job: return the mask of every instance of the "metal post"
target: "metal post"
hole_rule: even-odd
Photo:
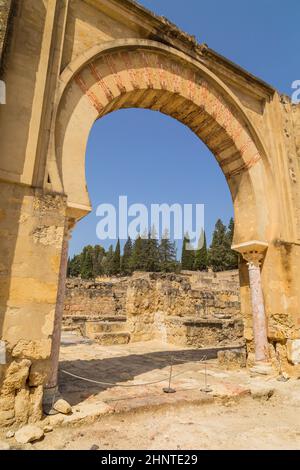
[[[205,387],[201,389],[202,392],[207,393],[212,392],[212,389],[209,384],[208,386],[207,379],[207,366],[206,359],[204,363],[205,367]]]
[[[173,368],[173,359],[171,358],[170,372],[169,379],[169,383],[167,388],[163,388],[163,392],[166,393],[174,393],[177,391],[173,388],[171,388],[171,384]]]

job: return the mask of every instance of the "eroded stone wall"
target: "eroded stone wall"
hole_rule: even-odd
[[[76,329],[88,336],[90,331],[93,338],[97,340],[97,321],[108,321],[115,325],[118,321],[124,322],[122,330],[124,339],[124,329],[128,334],[129,341],[144,341],[156,339],[177,344],[199,347],[207,347],[232,343],[243,340],[243,326],[240,315],[238,271],[227,273],[201,273],[185,272],[180,275],[171,274],[143,273],[137,273],[131,278],[108,280],[93,282],[74,279],[67,282],[64,316],[64,327],[68,329]],[[116,335],[111,335],[111,343],[117,342]],[[109,344],[109,338],[106,333],[105,344]]]
[[[50,365],[51,342],[56,301],[61,249],[64,231],[66,202],[64,197],[52,194],[46,194],[39,190],[19,185],[0,183],[0,253],[1,257],[0,272],[0,382],[0,427],[17,423],[24,423],[37,420],[42,414],[42,405],[43,387]]]
[[[8,28],[8,26],[9,16],[12,4],[12,0],[0,0],[0,63],[2,57],[5,41]]]

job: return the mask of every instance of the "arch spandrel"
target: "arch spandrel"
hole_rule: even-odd
[[[95,121],[108,113],[121,108],[145,108],[161,112],[174,118],[186,125],[205,143],[215,156],[228,182],[233,200],[237,227],[235,235],[239,242],[251,234],[252,238],[265,238],[271,235],[272,228],[271,217],[267,209],[267,202],[262,206],[258,201],[266,184],[266,158],[253,137],[255,131],[243,116],[243,112],[226,89],[206,71],[192,63],[188,63],[181,57],[170,53],[170,48],[160,50],[143,47],[120,47],[86,59],[76,71],[74,65],[63,74],[62,87],[63,91],[57,111],[55,133],[55,147],[57,164],[64,191],[67,195],[70,207],[75,206],[89,207],[89,201],[85,178],[85,153],[90,129]],[[255,166],[255,180],[251,177]]]

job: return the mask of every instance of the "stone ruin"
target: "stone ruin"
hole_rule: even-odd
[[[125,344],[130,342],[156,340],[181,346],[197,348],[226,349],[244,348],[243,323],[240,312],[239,285],[238,271],[214,273],[185,271],[181,274],[135,273],[131,278],[105,278],[94,281],[87,281],[79,279],[67,279],[63,323],[63,330],[76,331],[83,336],[103,345]]]
[[[59,344],[69,240],[75,224],[92,211],[85,174],[85,153],[90,130],[97,119],[122,108],[143,108],[162,112],[189,127],[209,148],[219,164],[233,196],[235,223],[233,247],[240,254],[241,306],[247,350],[247,365],[255,363],[271,373],[278,357],[284,370],[292,375],[298,375],[300,370],[300,301],[299,278],[300,254],[300,107],[269,85],[174,26],[131,0],[80,0],[80,9],[76,2],[49,2],[0,0],[0,79],[8,85],[6,104],[0,107],[0,229],[3,239],[0,249],[0,426],[35,420],[41,415],[44,390],[53,390],[57,385]],[[170,341],[196,342],[196,334],[205,322],[205,332],[210,331],[211,320],[218,321],[219,306],[212,317],[200,305],[210,305],[194,287],[192,277],[182,274],[191,288],[184,292],[181,283],[148,277],[128,280],[123,326],[128,334],[127,341],[158,334]],[[86,313],[73,309],[74,318]],[[170,289],[170,299],[164,293],[164,289]],[[191,318],[201,322],[188,324]],[[79,327],[83,320],[73,321]]]

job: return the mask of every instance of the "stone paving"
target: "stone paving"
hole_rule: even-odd
[[[153,341],[106,347],[86,340],[72,333],[63,333],[60,357],[59,388],[62,395],[73,407],[79,411],[83,405],[97,408],[97,403],[101,408],[105,402],[111,412],[130,411],[139,408],[150,409],[154,407],[170,406],[191,403],[206,403],[214,400],[231,401],[244,396],[257,393],[268,395],[270,391],[270,379],[273,383],[276,378],[269,377],[251,378],[247,370],[243,369],[228,371],[220,368],[216,359],[209,359],[204,361],[207,351],[192,349],[185,349]],[[168,386],[171,364],[173,364],[173,375],[171,387],[177,389],[175,394],[165,394],[162,389]],[[68,375],[63,371],[92,380],[112,383],[104,385],[97,384],[79,379]],[[207,373],[207,382],[211,389],[207,394],[204,390],[205,386],[205,368]],[[144,384],[139,386],[131,386],[137,384]]]
[[[282,381],[276,372],[271,376],[252,376],[246,368],[227,370],[214,359],[202,359],[213,354],[212,350],[187,349],[155,342],[131,343],[127,345],[103,346],[70,332],[63,333],[60,354],[59,392],[72,406],[72,411],[68,415],[61,413],[44,417],[37,425],[39,430],[44,430],[45,436],[43,441],[34,443],[34,448],[55,449],[61,448],[88,449],[95,443],[102,448],[157,448],[161,449],[176,448],[275,448],[277,444],[281,448],[299,448],[300,422],[298,416],[300,405],[299,381],[295,378]],[[31,444],[21,444],[0,431],[0,443],[8,444],[13,448],[32,448]],[[173,370],[172,386],[177,392],[168,394],[164,393],[163,388],[168,386],[171,363]],[[189,426],[190,434],[183,434],[185,425]],[[71,374],[93,381],[83,380],[67,374]],[[106,382],[106,384],[97,384],[92,381]],[[231,433],[227,434],[227,427],[231,428]],[[206,385],[209,391],[204,391]]]

